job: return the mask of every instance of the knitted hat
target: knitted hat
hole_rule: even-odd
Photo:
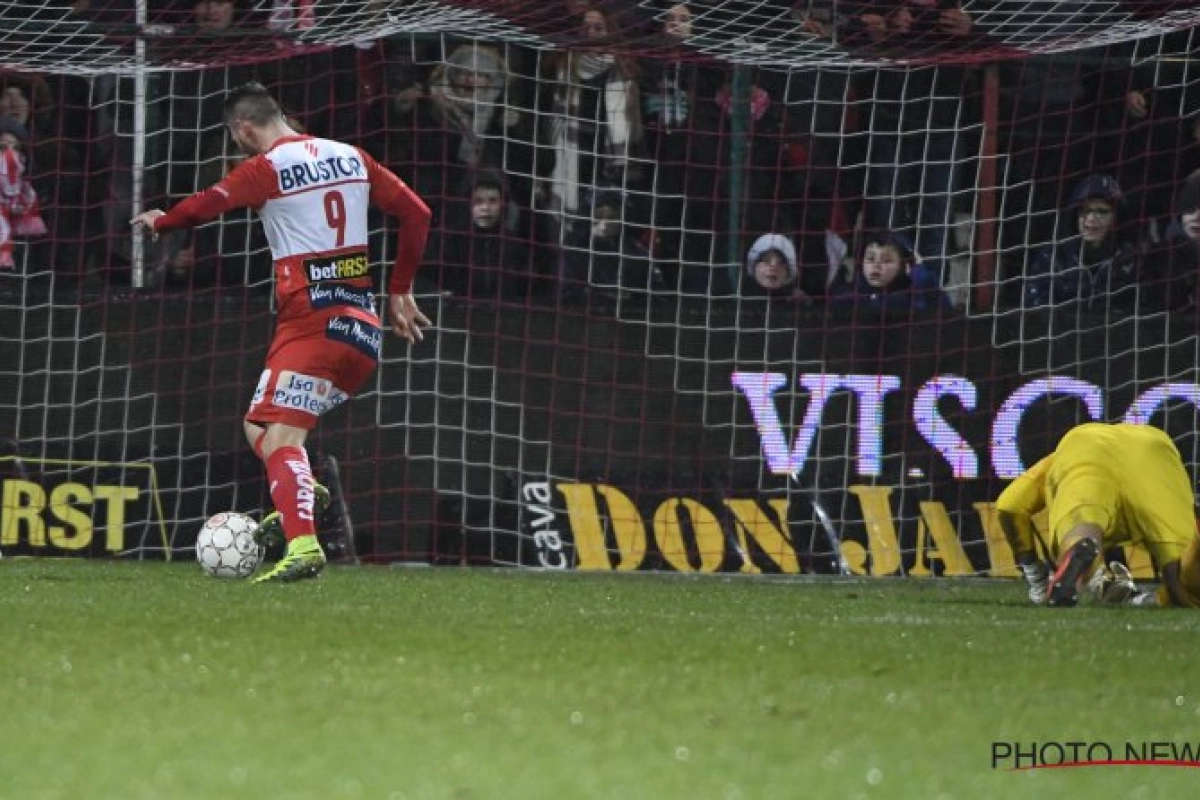
[[[756,239],[748,252],[746,266],[747,272],[753,277],[755,266],[769,251],[777,251],[783,256],[787,266],[789,281],[794,281],[798,274],[798,266],[796,250],[792,242],[783,235],[771,233],[762,235]]]

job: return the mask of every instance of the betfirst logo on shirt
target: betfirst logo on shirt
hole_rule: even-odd
[[[306,277],[309,283],[344,280],[359,278],[370,274],[371,266],[367,253],[350,253],[337,256],[325,256],[307,259],[303,263]]]
[[[317,378],[286,370],[281,371],[270,401],[275,407],[292,409],[318,416],[346,401],[348,397],[345,393],[338,389],[327,379]]]

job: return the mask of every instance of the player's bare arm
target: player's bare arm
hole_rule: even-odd
[[[415,343],[423,340],[423,329],[430,326],[431,322],[420,310],[416,303],[414,295],[410,293],[388,295],[388,315],[394,332],[411,343]]]

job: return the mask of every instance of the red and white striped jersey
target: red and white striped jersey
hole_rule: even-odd
[[[374,316],[370,299],[372,272],[367,250],[368,208],[373,203],[400,221],[397,255],[387,287],[391,293],[408,292],[425,245],[431,214],[424,202],[401,180],[358,147],[332,140],[296,135],[277,141],[267,152],[247,159],[216,185],[179,203],[154,224],[157,231],[200,224],[234,208],[253,207],[261,218],[273,257],[281,322],[334,306],[350,305]]]

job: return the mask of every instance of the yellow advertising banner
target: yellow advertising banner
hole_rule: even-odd
[[[122,463],[29,458],[9,455],[0,458],[0,548],[7,554],[50,555],[86,554],[91,555],[120,555],[130,550],[155,547],[151,540],[159,537],[164,557],[169,557],[170,549],[155,469],[152,464],[143,462]]]

